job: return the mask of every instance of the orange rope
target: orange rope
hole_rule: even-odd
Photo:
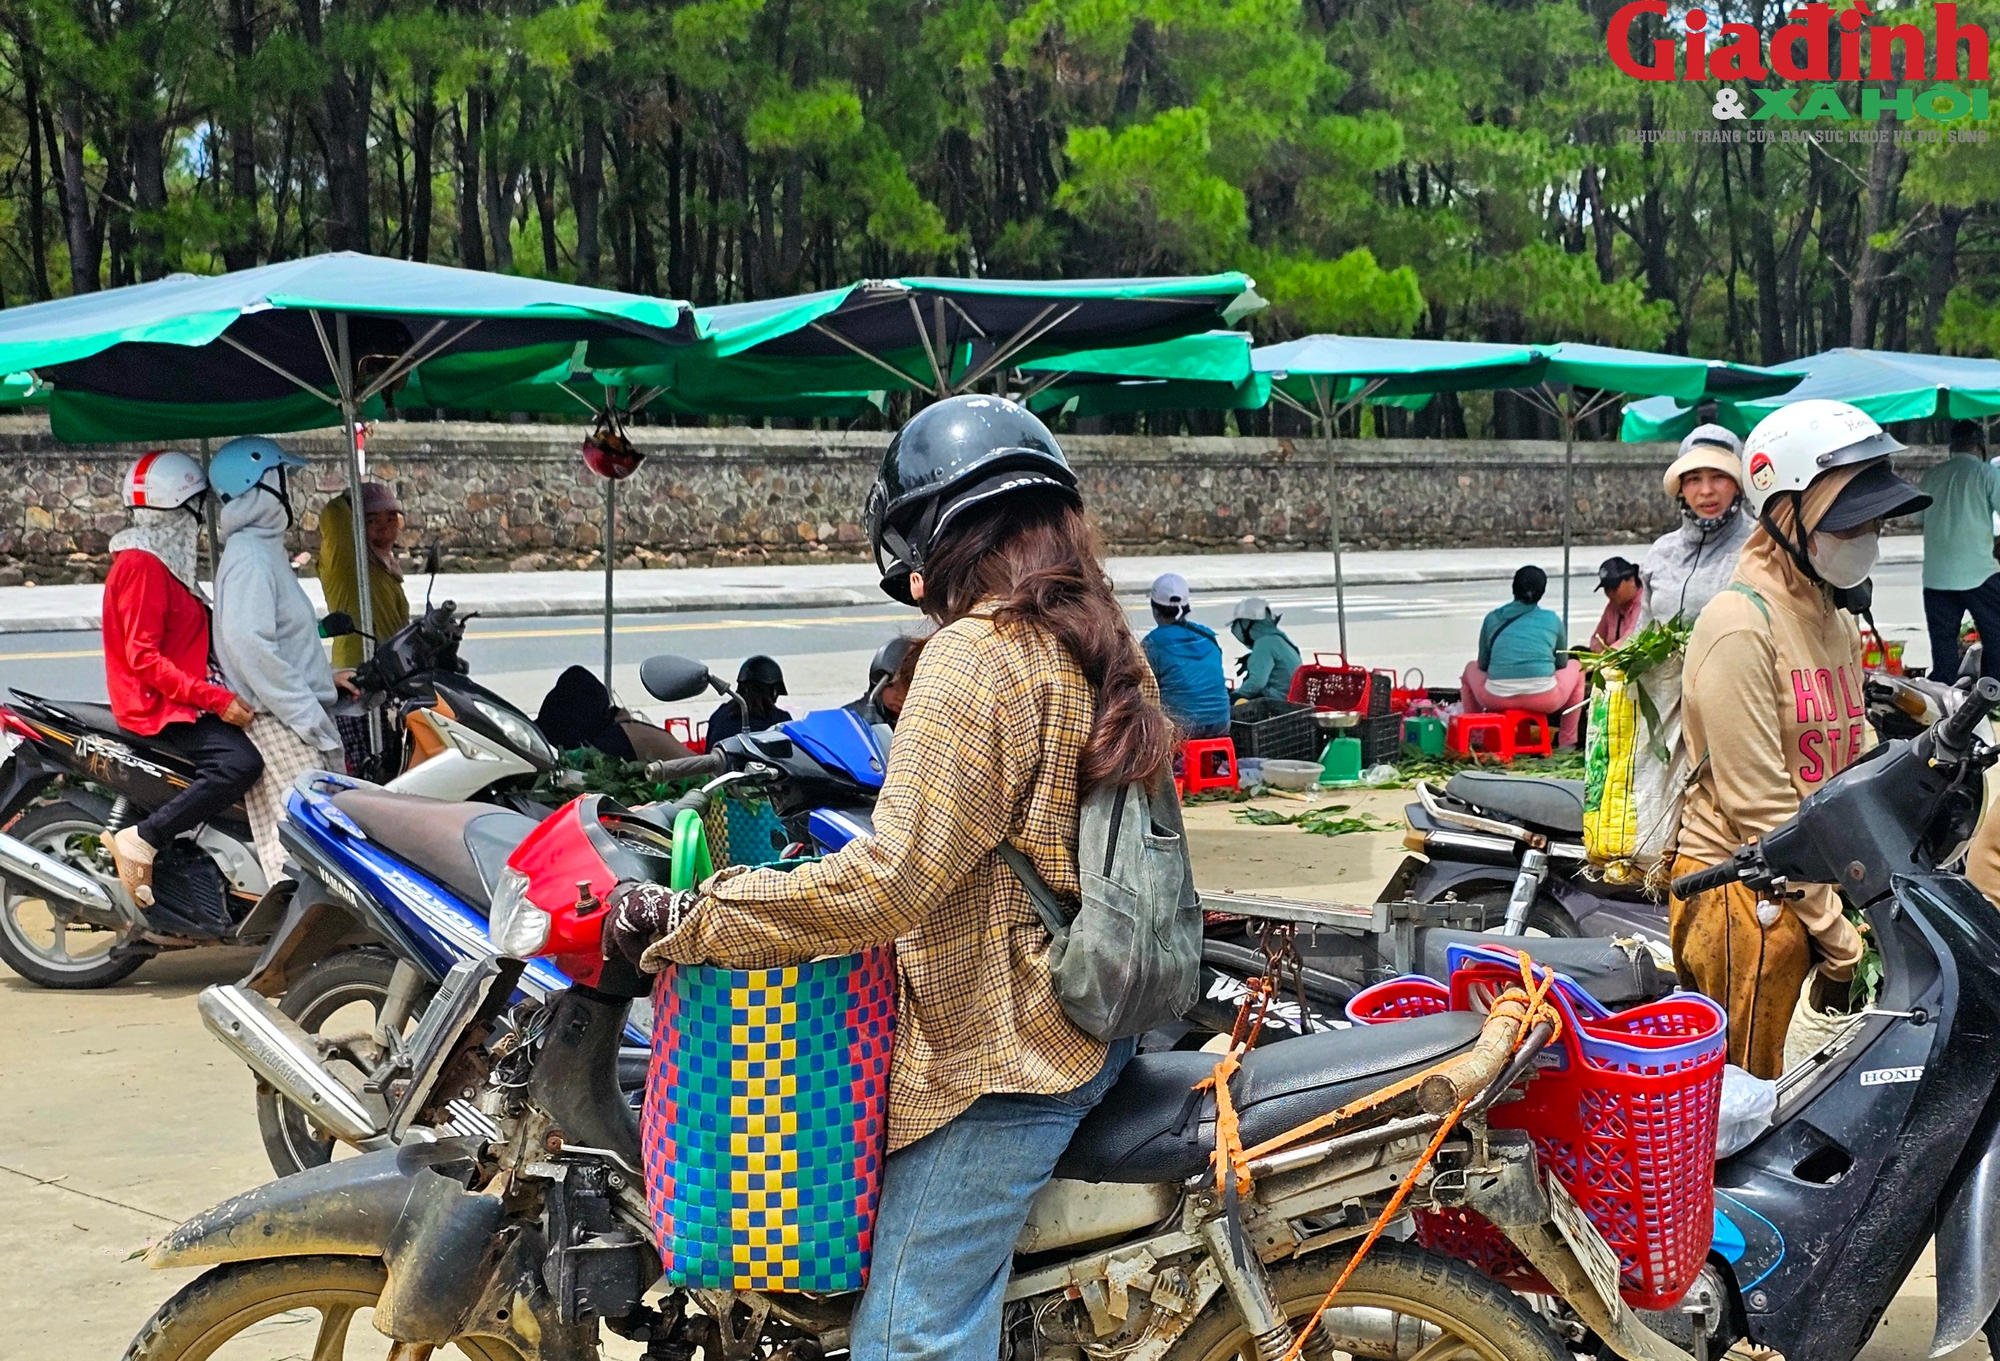
[[[1217,1196],[1226,1194],[1230,1172],[1234,1172],[1239,1194],[1248,1194],[1252,1188],[1249,1161],[1241,1142],[1239,1117],[1228,1085],[1240,1066],[1241,1057],[1253,1046],[1269,1012],[1276,989],[1275,981],[1266,975],[1250,980],[1231,1033],[1229,1046],[1210,1076],[1195,1084],[1193,1091],[1214,1090],[1216,1103],[1216,1145],[1212,1158],[1216,1171]]]
[[[1314,1328],[1390,1224],[1396,1219],[1421,1174],[1430,1164],[1479,1092],[1465,1096],[1444,1120],[1419,1158],[1407,1173],[1334,1284],[1295,1339],[1281,1361],[1298,1361]],[[1509,989],[1496,1000],[1496,1004],[1517,1000],[1524,1004],[1524,1015],[1510,1054],[1517,1054],[1534,1026],[1546,1020],[1552,1027],[1551,1042],[1562,1033],[1561,1013],[1547,1003],[1547,995],[1556,978],[1553,969],[1546,972],[1542,982],[1536,983],[1529,957],[1523,952],[1519,957],[1524,989]]]

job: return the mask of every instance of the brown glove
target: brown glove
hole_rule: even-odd
[[[697,892],[688,890],[675,891],[653,883],[628,881],[615,887],[608,896],[601,941],[602,954],[608,959],[621,955],[637,969],[645,950],[657,939],[675,929],[693,909],[700,896]]]

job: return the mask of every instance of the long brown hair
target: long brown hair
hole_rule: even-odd
[[[1156,780],[1170,764],[1179,740],[1170,719],[1143,691],[1145,664],[1101,563],[1094,534],[1079,507],[1050,496],[1021,491],[968,510],[924,565],[922,610],[942,627],[968,615],[983,601],[997,598],[996,624],[1021,623],[1045,630],[1059,641],[1081,669],[1096,698],[1095,722],[1081,759],[1079,777],[1085,793],[1101,784]]]

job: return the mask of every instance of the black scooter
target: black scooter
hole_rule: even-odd
[[[2000,683],[1984,678],[1958,710],[1915,739],[1889,741],[1804,801],[1797,815],[1723,864],[1679,879],[1673,890],[1683,897],[1736,881],[1775,902],[1801,884],[1836,884],[1848,904],[1864,911],[1885,966],[1880,995],[1848,1030],[1780,1079],[1776,1122],[1756,1143],[1718,1165],[1716,1235],[1710,1262],[1674,1316],[1655,1317],[1654,1326],[1702,1357],[1719,1355],[1737,1339],[1815,1361],[1848,1361],[1859,1352],[1930,1238],[1936,1238],[1938,1312],[1932,1355],[1947,1353],[1984,1329],[1990,1342],[2000,1338],[2000,913],[1961,875],[1939,869],[1955,861],[1980,819],[1984,773],[2000,750],[1975,740],[1975,727],[2000,701]]]

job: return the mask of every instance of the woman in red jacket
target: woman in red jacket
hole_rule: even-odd
[[[194,777],[185,789],[136,825],[115,830],[109,843],[121,882],[141,905],[151,904],[152,861],[160,847],[236,804],[262,774],[263,760],[244,732],[255,714],[237,695],[207,679],[210,669],[210,615],[196,581],[196,553],[207,481],[198,463],[183,453],[156,451],[141,458],[124,474],[123,493],[134,523],[111,540],[112,565],[104,587],[102,630],[110,707],[122,729],[156,739],[175,749],[195,767]]]

